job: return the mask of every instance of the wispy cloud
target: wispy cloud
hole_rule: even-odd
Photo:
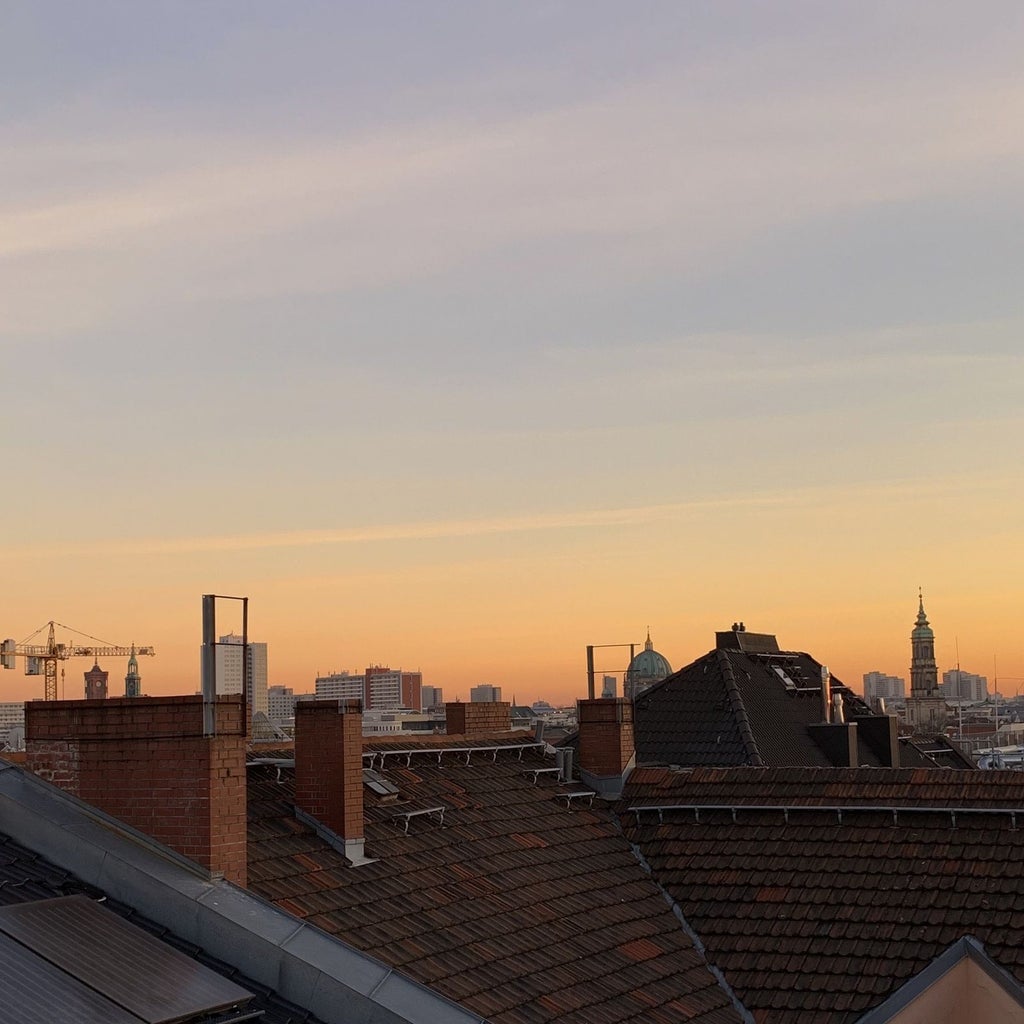
[[[229,535],[164,538],[112,539],[92,543],[38,544],[0,548],[0,554],[6,559],[36,559],[93,556],[148,556],[244,552],[466,538],[547,531],[601,529],[682,520],[686,517],[742,510],[839,506],[855,500],[906,497],[920,498],[960,492],[967,487],[980,491],[1000,488],[1017,480],[960,477],[956,479],[904,480],[886,482],[866,481],[848,486],[821,486],[681,502],[471,519],[459,519],[326,529],[298,530]]]

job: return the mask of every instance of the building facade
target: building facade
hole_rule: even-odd
[[[988,699],[988,692],[987,677],[957,669],[952,669],[943,673],[942,682],[940,690],[945,698],[959,700],[975,702],[981,702]]]
[[[923,606],[923,595],[919,593],[919,609],[911,636],[912,659],[910,668],[911,680],[911,692],[906,701],[905,720],[914,733],[944,733],[948,720],[948,711],[945,699],[939,689],[934,636]]]
[[[878,671],[871,671],[863,675],[863,690],[865,698],[869,703],[881,699],[888,701],[904,701],[906,697],[906,682],[904,678],[888,675]]]
[[[421,698],[422,710],[438,708],[443,708],[444,702],[442,687],[423,685],[421,687]]]
[[[470,701],[474,703],[493,703],[502,701],[501,688],[488,684],[480,684],[470,689]]]
[[[624,676],[623,689],[625,698],[632,700],[643,692],[672,674],[672,668],[666,657],[655,650],[648,630],[643,650],[633,658]]]
[[[108,683],[109,673],[98,666],[98,662],[94,660],[94,666],[84,674],[85,688],[85,699],[106,699],[108,695]]]
[[[142,695],[141,684],[141,677],[139,673],[138,664],[134,646],[133,644],[129,659],[127,673],[125,679],[125,696],[132,698],[138,697]]]
[[[387,666],[369,666],[362,675],[353,675],[345,671],[318,677],[315,682],[316,696],[337,699],[357,699],[363,702],[364,709],[391,710],[404,708],[418,711],[422,709],[422,673],[394,670]]]
[[[243,649],[248,663],[248,680],[245,694],[250,717],[260,711],[267,715],[268,677],[267,643],[250,641],[243,648],[243,638],[235,633],[219,637],[215,652],[216,692],[223,695],[240,694],[243,690]]]

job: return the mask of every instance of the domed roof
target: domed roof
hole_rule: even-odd
[[[672,673],[672,667],[666,658],[654,649],[649,632],[643,650],[633,658],[627,670],[627,680],[639,683],[649,683],[662,680]]]

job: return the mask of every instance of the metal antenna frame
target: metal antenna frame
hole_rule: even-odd
[[[216,648],[221,645],[216,638],[216,600],[240,601],[242,605],[242,700],[243,722],[247,722],[247,706],[249,682],[248,635],[247,629],[248,617],[248,597],[235,597],[222,595],[208,594],[202,596],[203,639],[201,669],[203,701],[203,722],[204,736],[216,735]]]

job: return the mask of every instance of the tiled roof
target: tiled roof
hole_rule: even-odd
[[[633,708],[637,763],[724,767],[737,765],[829,767],[832,762],[808,730],[823,720],[820,687],[822,664],[804,652],[753,653],[734,649],[715,649],[638,697]],[[946,752],[938,759],[931,759],[921,748],[902,745],[910,767],[922,765],[970,768],[970,762]],[[841,695],[847,720],[873,713],[864,700],[833,676],[831,680],[831,693]],[[864,742],[859,743],[858,763],[877,767],[883,765],[876,751]]]
[[[470,760],[449,756],[439,765],[433,757],[390,758],[375,770],[400,789],[400,803],[387,803],[365,788],[366,854],[377,861],[354,868],[292,814],[292,770],[256,765],[249,767],[249,886],[255,892],[415,978],[497,1024],[598,1024],[695,1021],[717,1024],[739,1021],[737,1012],[669,908],[664,896],[643,870],[607,810],[561,800],[549,775],[532,776],[526,772],[554,764],[535,750],[473,756]],[[366,745],[376,750],[486,745],[484,740],[449,737],[413,742],[406,737]],[[432,816],[411,817],[407,836],[395,812],[444,805],[443,826]]]
[[[1024,775],[1012,772],[967,772],[937,769],[699,769],[681,772],[642,767],[632,774],[619,806],[625,834],[639,846],[655,877],[675,901],[704,944],[708,955],[758,1022],[846,1024],[879,1003],[965,933],[978,938],[996,961],[1024,982]],[[675,810],[628,812],[635,805],[682,808]],[[907,808],[896,816],[879,808]]]
[[[254,994],[255,998],[247,1007],[247,1012],[263,1011],[260,1020],[264,1024],[317,1024],[318,1019],[306,1011],[291,1005],[263,986],[241,974],[236,968],[210,957],[201,949],[178,939],[166,929],[135,912],[132,908],[107,897],[102,891],[77,879],[74,875],[50,863],[0,832],[0,907],[65,896],[80,895],[103,902],[104,907],[227,978]]]

